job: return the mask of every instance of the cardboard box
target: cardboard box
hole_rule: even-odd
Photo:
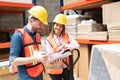
[[[92,31],[92,24],[78,24],[77,28],[78,32],[88,32]]]
[[[120,1],[116,2],[113,2],[108,4],[104,4],[102,7],[102,8],[103,12],[102,10],[103,18],[103,24],[116,23],[120,23]]]
[[[72,25],[73,26],[74,25],[75,26],[82,21],[82,19],[79,15],[75,14],[77,15],[68,15],[66,16],[67,20],[67,24],[65,25]]]
[[[89,75],[89,79],[87,80],[119,80],[120,78],[120,63],[117,61],[120,61],[120,44],[105,44],[107,45],[103,44],[105,45],[94,45],[92,48],[91,59],[90,66]]]
[[[116,32],[112,32],[108,32],[109,38],[109,40],[113,40],[120,41],[120,31],[117,32],[118,31],[116,30],[115,30]]]
[[[99,32],[89,32],[88,37],[89,40],[94,40],[107,41],[108,40],[107,35],[108,37],[108,33],[106,32],[101,32],[103,31]]]
[[[64,5],[67,5],[72,4],[78,2],[87,1],[85,0],[64,0]]]
[[[69,33],[76,33],[77,31],[77,27],[74,25],[66,25],[65,27],[65,31]]]
[[[77,39],[88,39],[88,32],[78,32],[77,35]]]
[[[92,32],[97,31],[107,31],[107,27],[105,25],[101,24],[93,23],[89,23],[91,24],[78,24],[77,28],[78,32],[83,32],[81,31],[85,32],[89,32],[94,31]]]
[[[107,27],[108,31],[115,30],[120,30],[120,22],[118,23],[111,23],[107,24]]]

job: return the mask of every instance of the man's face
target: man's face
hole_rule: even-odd
[[[45,25],[40,21],[35,19],[33,19],[32,27],[32,31],[35,32],[39,32],[44,29]]]

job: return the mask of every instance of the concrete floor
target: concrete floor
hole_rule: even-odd
[[[51,80],[48,74],[46,73],[44,73],[44,75],[43,80]],[[80,80],[80,78],[76,77],[74,77],[74,80]]]

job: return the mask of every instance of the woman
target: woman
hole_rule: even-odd
[[[59,15],[56,15],[53,21],[53,28],[51,32],[47,38],[46,43],[46,49],[47,53],[49,53],[51,58],[57,57],[57,56],[61,55],[61,54],[64,50],[68,49],[72,50],[73,49],[77,49],[79,48],[79,44],[77,42],[72,36],[65,32],[66,18],[66,16],[62,14],[57,14]],[[52,63],[48,63],[47,68],[49,74],[52,80],[71,80],[69,79],[70,75],[69,77],[70,73],[69,68],[68,69],[67,65],[64,64],[61,59],[57,60],[56,60]],[[66,62],[69,62],[69,58],[65,58]]]

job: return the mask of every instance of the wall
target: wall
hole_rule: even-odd
[[[22,27],[23,23],[23,19],[22,14],[10,13],[0,13],[0,30],[9,30],[14,29],[20,27]]]
[[[49,34],[52,28],[52,22],[55,16],[59,13],[60,13],[60,1],[58,0],[36,0],[36,5],[40,5],[44,7],[45,7],[48,12],[48,22],[49,26],[48,24],[49,27],[45,28],[42,32],[41,35],[46,36]]]
[[[52,22],[53,19],[56,14],[60,12],[60,1],[58,0],[36,0],[36,4],[40,5],[46,8],[48,12],[48,16],[49,14],[48,18],[48,22]]]

